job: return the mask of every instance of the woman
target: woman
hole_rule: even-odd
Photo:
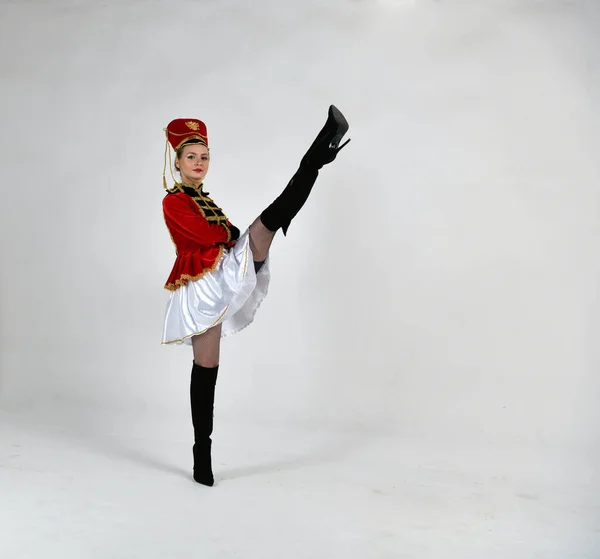
[[[165,130],[167,138],[166,152],[170,143],[176,154],[175,168],[182,178],[168,190],[163,170],[163,183],[168,192],[163,201],[164,218],[176,250],[176,260],[165,286],[170,292],[164,322],[162,344],[191,344],[193,351],[193,361],[190,386],[190,400],[194,437],[193,454],[194,462],[193,477],[196,482],[209,486],[214,484],[211,460],[214,398],[220,353],[220,338],[237,332],[251,323],[260,303],[267,293],[270,279],[269,262],[269,248],[278,228],[286,235],[291,222],[306,201],[322,167],[335,159],[337,154],[350,140],[339,146],[340,141],[348,129],[348,123],[340,111],[331,105],[326,123],[302,159],[296,172],[282,193],[260,214],[243,234],[231,223],[222,210],[203,189],[203,181],[209,169],[210,157],[206,124],[196,119],[174,119]]]

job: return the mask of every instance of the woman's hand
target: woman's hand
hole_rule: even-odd
[[[230,232],[231,240],[234,241],[238,240],[240,236],[240,231],[235,225],[231,224],[228,225]]]

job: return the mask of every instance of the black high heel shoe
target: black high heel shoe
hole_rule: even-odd
[[[318,170],[325,165],[334,161],[337,155],[342,148],[350,142],[350,138],[339,147],[339,143],[348,130],[349,126],[347,120],[338,108],[331,104],[328,113],[328,118],[324,126],[302,159],[299,167],[312,167]]]

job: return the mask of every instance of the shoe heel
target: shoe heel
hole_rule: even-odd
[[[347,145],[351,140],[352,139],[347,139],[343,144],[336,149],[336,156],[341,150],[341,149]]]

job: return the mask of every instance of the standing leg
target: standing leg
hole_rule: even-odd
[[[221,338],[222,324],[219,324],[203,333],[192,338],[192,342],[194,361],[197,364],[206,367],[214,367],[219,365],[220,359],[220,342]]]
[[[220,324],[201,334],[192,338],[194,358],[190,383],[190,401],[192,421],[194,432],[193,457],[194,461],[193,476],[195,481],[204,485],[210,486],[214,485],[211,455],[215,390],[220,358],[220,342],[222,325]]]

